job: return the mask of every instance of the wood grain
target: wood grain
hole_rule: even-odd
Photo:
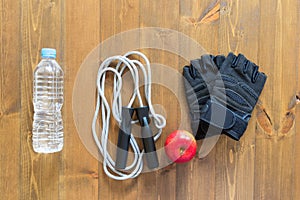
[[[300,140],[300,111],[296,96],[300,94],[300,45],[300,2],[296,0],[254,0],[250,1],[236,0],[190,0],[180,1],[168,0],[164,1],[118,0],[107,1],[87,0],[40,0],[1,0],[0,7],[0,148],[0,185],[1,199],[13,200],[74,199],[162,199],[253,200],[300,199],[300,148],[298,144]],[[260,70],[267,74],[268,79],[245,133],[240,141],[236,142],[225,136],[221,136],[212,151],[203,159],[196,158],[191,162],[181,165],[172,164],[159,170],[142,174],[136,179],[125,181],[116,181],[109,179],[103,171],[102,164],[89,151],[75,127],[72,106],[74,84],[84,58],[100,43],[116,34],[133,29],[158,26],[156,37],[148,38],[144,35],[134,39],[135,46],[150,44],[154,41],[164,42],[168,38],[174,37],[174,42],[170,44],[165,43],[163,48],[173,47],[191,58],[200,57],[202,53],[226,54],[230,51],[241,53],[260,66]],[[65,139],[64,149],[61,153],[45,155],[33,153],[31,142],[33,110],[32,101],[32,87],[33,71],[40,58],[39,52],[42,47],[52,47],[57,49],[58,60],[65,72],[65,98],[63,112]],[[153,84],[153,101],[167,118],[167,125],[156,146],[161,150],[168,134],[175,129],[183,127],[189,128],[189,120],[181,118],[186,115],[187,108],[182,103],[185,99],[181,77],[182,67],[190,62],[184,58],[164,50],[152,49],[141,49],[148,57],[152,63],[159,63],[167,66],[179,75],[171,79],[176,90],[172,91],[162,84]],[[161,28],[172,29],[184,34],[199,43],[205,51],[195,52],[192,46]],[[116,41],[121,45],[99,49],[99,57],[127,50],[125,38]],[[155,75],[155,80],[166,81],[167,70],[163,69]],[[113,129],[110,140],[116,141],[118,129]],[[182,95],[175,100],[174,92]],[[199,150],[203,142],[198,141]]]
[[[300,149],[298,145],[294,145],[294,163],[293,170],[294,174],[293,187],[291,190],[293,191],[293,199],[297,199],[300,198],[300,190],[299,192],[300,184],[300,173],[298,169],[300,168],[300,161],[299,157],[300,153]],[[300,138],[299,133],[300,127],[299,123],[296,123],[295,126],[296,132],[295,141],[300,141]],[[296,109],[296,119],[299,119],[300,117],[300,112],[299,105]],[[300,84],[298,80],[297,86],[298,84],[298,91],[300,88]],[[299,64],[299,59],[300,57],[298,57],[298,62]],[[300,53],[299,49],[298,47],[298,50]],[[298,78],[299,81],[300,79]],[[299,73],[298,76],[299,77]]]
[[[20,199],[21,195],[20,188],[20,166],[19,162],[20,150],[20,134],[21,120],[20,116],[21,104],[20,102],[21,98],[21,86],[19,81],[21,77],[20,67],[21,63],[21,52],[18,50],[21,48],[20,41],[20,26],[16,23],[10,23],[13,22],[18,22],[21,16],[20,9],[20,2],[6,0],[0,2],[0,41],[1,45],[0,54],[0,149],[1,147],[0,156],[0,184],[1,198],[6,199]]]
[[[296,95],[295,93],[296,98],[295,113],[295,135],[294,142],[295,140],[294,147],[294,152],[293,159],[294,157],[293,176],[294,177],[293,184],[293,189],[292,187],[293,194],[292,199],[296,199],[300,198],[300,170],[300,149],[299,145],[296,145],[299,140],[300,142],[300,125],[299,121],[300,115],[299,99],[300,95],[300,70],[299,72],[300,66],[300,46],[299,44],[300,40],[299,38],[300,32],[299,28],[295,31],[298,36],[295,40],[297,40],[298,45],[296,48],[297,52],[295,57],[296,61],[295,67],[299,70],[297,70],[296,89]],[[300,4],[299,1],[296,7],[297,11],[296,10],[297,16],[297,24],[294,26],[298,27],[300,26],[300,21],[299,23],[300,15]]]
[[[63,174],[60,181],[63,189],[61,191],[60,199],[98,199],[101,189],[98,185],[99,183],[99,178],[103,179],[103,175],[98,173],[98,162],[87,150],[87,149],[80,139],[74,123],[72,107],[72,97],[73,87],[77,73],[85,57],[99,42],[100,14],[100,6],[99,1],[93,0],[84,1],[76,0],[75,1],[67,0],[65,3],[65,45],[64,49],[65,65],[65,100],[64,112],[65,120],[65,145],[62,155],[64,162],[62,162],[63,166]]]
[[[253,192],[254,188],[254,169],[255,147],[255,119],[253,116],[249,123],[247,130],[239,142],[236,142],[228,138],[221,138],[226,141],[220,141],[220,145],[217,146],[216,163],[216,183],[219,190],[216,193],[216,199],[254,199]],[[257,21],[259,16],[258,9],[259,1],[253,1],[250,3],[243,1],[221,1],[220,16],[220,35],[219,48],[220,52],[226,55],[230,51],[237,53],[242,53],[249,59],[256,63],[258,62],[258,58],[257,58],[259,35],[258,36],[259,24]],[[245,21],[252,26],[248,26],[244,23]]]
[[[199,58],[204,53],[218,54],[218,43],[219,11],[220,1],[212,1],[208,0],[195,2],[196,1],[187,0],[189,1],[180,1],[180,16],[181,22],[179,25],[179,30],[193,39],[194,39],[201,45],[205,52],[193,52],[192,48],[186,46],[184,42],[180,42],[180,50],[188,52],[189,55],[193,55],[191,59]],[[176,193],[177,199],[214,199],[215,197],[215,174],[215,164],[215,149],[202,159],[197,158],[191,163],[183,165],[177,165],[177,182]],[[181,62],[178,68],[181,72],[183,66],[189,64],[189,59],[184,62]],[[192,18],[196,19],[196,23],[186,22],[185,18]],[[202,154],[201,142],[199,143],[198,150],[199,154]]]
[[[255,170],[254,192],[257,198],[266,199],[282,198],[287,199],[292,199],[292,181],[289,177],[293,177],[293,172],[292,168],[287,166],[293,165],[293,149],[295,130],[292,126],[288,131],[282,131],[287,122],[285,119],[288,115],[288,105],[291,98],[295,93],[297,87],[295,80],[298,78],[296,66],[296,62],[297,52],[293,50],[297,49],[296,42],[296,29],[292,29],[290,25],[296,23],[297,13],[295,9],[292,15],[286,8],[297,9],[296,2],[284,2],[278,1],[270,6],[268,1],[260,3],[260,9],[263,10],[260,20],[260,42],[260,52],[267,52],[274,56],[263,56],[264,54],[260,53],[259,60],[265,71],[270,76],[261,99],[265,106],[267,115],[269,115],[273,126],[270,134],[265,133],[261,126],[258,125],[256,143]],[[276,85],[278,81],[282,84]],[[272,32],[268,30],[277,30]]]
[[[176,178],[176,171],[174,167],[172,171],[161,167],[165,164],[161,161],[165,159],[163,146],[167,135],[178,128],[173,125],[178,123],[180,118],[180,106],[174,93],[178,93],[177,86],[180,79],[174,74],[167,74],[168,68],[173,69],[176,74],[178,67],[178,56],[162,49],[169,49],[169,44],[165,42],[167,37],[172,37],[172,34],[166,30],[169,29],[178,30],[178,24],[176,22],[179,17],[178,8],[179,10],[179,2],[170,0],[161,2],[145,1],[140,2],[140,28],[149,27],[160,27],[165,29],[157,29],[157,40],[159,44],[163,44],[161,50],[157,47],[152,49],[141,49],[149,59],[153,68],[157,70],[152,70],[152,80],[154,83],[152,89],[152,100],[157,113],[163,114],[168,122],[166,126],[163,130],[162,135],[156,143],[156,148],[160,156],[160,170],[144,174],[139,179],[139,188],[138,195],[139,199],[147,197],[155,199],[176,199],[176,187],[177,183]],[[175,92],[166,86],[165,80],[176,80],[174,84]],[[148,39],[143,35],[141,35],[141,43],[144,44],[146,43],[153,44],[153,39],[152,41]],[[177,52],[179,47],[175,36],[174,42],[172,45]],[[154,184],[148,184],[147,179],[152,180]],[[155,63],[161,64],[155,67],[154,68]],[[172,112],[165,113],[168,110]],[[157,18],[161,20],[153,20]],[[157,12],[158,9],[162,12]]]
[[[20,80],[21,86],[21,136],[20,134],[21,142],[20,160],[21,172],[20,176],[21,182],[21,199],[57,199],[59,196],[59,182],[61,154],[51,154],[47,155],[37,154],[32,151],[32,140],[31,142],[33,113],[32,98],[32,89],[33,71],[40,59],[40,51],[42,47],[52,47],[57,49],[58,53],[58,61],[60,62],[62,58],[61,54],[63,50],[62,47],[63,38],[62,31],[62,14],[64,11],[62,8],[62,1],[58,0],[48,2],[50,1],[21,1],[22,10],[22,14],[20,19],[22,40],[21,38],[22,50],[22,64],[20,70],[22,75]]]
[[[139,27],[139,1],[114,0],[112,1],[101,1],[100,4],[101,9],[100,30],[100,34],[101,42],[112,37],[116,34],[119,34],[125,31],[131,30]],[[122,181],[118,181],[107,178],[107,175],[103,171],[102,163],[99,163],[99,173],[102,177],[99,182],[100,191],[104,191],[99,194],[100,199],[137,199],[138,192],[137,188],[138,186],[137,179]],[[108,48],[101,48],[99,53],[101,59],[105,59],[105,55],[120,55],[126,53],[128,41],[121,41],[123,40],[127,40],[120,36],[120,41],[115,41],[114,45]],[[111,125],[111,130],[115,130],[110,132],[110,141],[115,144],[117,143],[118,131],[118,125],[114,120]],[[115,26],[106,26],[109,24],[115,24]]]
[[[164,11],[167,7],[169,1],[160,2],[156,1],[155,2],[151,1],[140,1],[140,12],[145,11],[142,13],[140,13],[140,28],[149,27],[164,27],[169,26],[164,24],[165,22],[165,18],[169,18],[168,13],[170,16],[172,12],[165,13]],[[159,177],[158,173],[159,172],[155,171],[150,173],[145,173],[140,176],[138,180],[138,199],[142,199],[146,197],[150,199],[159,199],[161,194],[161,190],[166,186],[161,186],[162,177],[168,177],[164,176]],[[142,49],[143,53],[149,58],[152,58],[150,62],[153,63],[161,63],[164,58],[165,58],[165,54],[157,49]],[[152,94],[153,94],[152,98],[153,100],[160,96],[160,100],[159,104],[163,103],[163,95],[162,91],[157,88],[161,86],[155,85],[158,87],[152,87]],[[140,39],[141,43],[146,45],[151,44],[151,40],[147,40],[143,34],[141,34]],[[161,142],[162,138],[160,138],[156,144],[156,148],[159,149],[161,146]],[[161,74],[156,75],[152,73],[158,79],[160,80]],[[169,188],[174,188],[175,183],[170,184]],[[158,35],[158,39],[163,39]],[[161,12],[157,12],[157,10],[161,10]],[[170,9],[174,8],[172,5]],[[161,20],[154,20],[158,18]],[[155,101],[154,104],[159,102]],[[148,184],[151,182],[153,184]],[[173,175],[174,177],[174,170]],[[150,182],[146,181],[149,180]],[[169,197],[172,198],[172,196]]]

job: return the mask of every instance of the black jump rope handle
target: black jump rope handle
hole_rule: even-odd
[[[133,108],[122,107],[122,111],[121,116],[122,114],[122,120],[120,125],[118,138],[116,159],[115,168],[118,169],[125,169],[126,167],[127,162],[129,145],[130,141],[131,129],[131,121],[134,110]]]
[[[141,132],[143,144],[145,151],[145,156],[147,161],[147,165],[149,169],[153,169],[158,167],[159,165],[157,153],[156,154],[156,149],[154,139],[153,137],[151,128],[150,128],[146,117],[143,118],[143,123],[144,125]]]
[[[147,163],[148,168],[151,169],[157,168],[159,165],[157,153],[151,128],[149,126],[149,109],[146,105],[145,107],[136,108],[137,116],[141,126],[141,134],[144,148],[145,152],[145,156]],[[131,121],[134,110],[133,108],[122,107],[122,120],[120,126],[118,138],[116,159],[115,168],[118,169],[125,169],[127,162],[129,145],[130,141],[131,129]]]
[[[144,148],[145,152],[145,156],[147,163],[148,168],[151,169],[157,168],[159,165],[158,156],[157,156],[155,144],[151,128],[149,126],[149,121],[148,123],[149,117],[149,109],[146,105],[145,107],[141,107],[136,109],[137,115],[139,121],[141,126],[142,126],[141,130],[141,134]]]

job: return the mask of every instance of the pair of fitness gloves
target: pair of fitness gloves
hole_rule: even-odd
[[[246,130],[252,112],[255,106],[266,81],[267,77],[264,73],[258,71],[259,67],[241,54],[237,56],[230,52],[227,57],[220,55],[215,56],[211,55],[203,55],[200,59],[191,60],[190,65],[183,67],[184,85],[191,118],[191,127],[194,135],[197,140],[216,135],[224,134],[238,141]]]

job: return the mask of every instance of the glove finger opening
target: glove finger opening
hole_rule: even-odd
[[[189,66],[185,66],[183,69],[183,75],[188,82],[192,82],[190,81],[194,80],[194,76],[195,78],[194,74],[192,74],[191,68]]]

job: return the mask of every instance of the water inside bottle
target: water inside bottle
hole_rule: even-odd
[[[36,69],[34,75],[33,100],[34,107],[33,136],[33,148],[35,152],[42,153],[50,153],[57,152],[62,150],[63,144],[63,123],[61,114],[61,110],[63,103],[63,71],[54,59],[43,59],[39,64]]]

